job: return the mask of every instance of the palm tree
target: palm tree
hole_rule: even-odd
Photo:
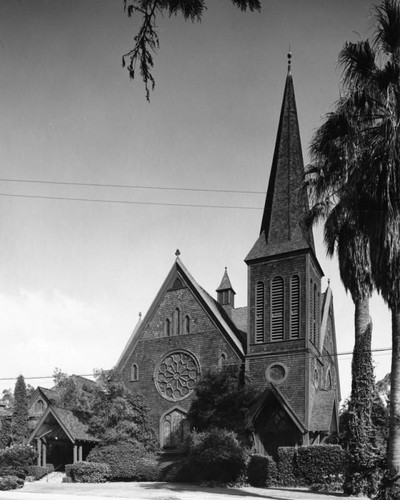
[[[368,243],[373,282],[392,311],[392,361],[391,382],[392,392],[390,411],[389,440],[387,461],[394,485],[400,490],[400,136],[399,132],[400,118],[400,0],[383,0],[372,11],[373,39],[345,44],[339,58],[343,73],[342,87],[344,94],[327,120],[326,128],[336,125],[337,136],[333,143],[325,144],[323,151],[329,160],[316,165],[320,177],[324,177],[324,185],[331,184],[327,206],[352,200],[353,214],[357,214],[357,228]]]
[[[317,173],[309,184],[313,202],[313,206],[307,223],[314,223],[323,217],[325,221],[324,232],[324,240],[328,256],[332,257],[337,251],[339,262],[340,276],[346,290],[350,292],[355,308],[354,322],[355,326],[355,339],[352,362],[352,382],[351,395],[348,408],[348,422],[350,433],[350,439],[348,445],[351,458],[346,473],[344,488],[346,494],[373,494],[373,485],[372,476],[379,458],[374,443],[374,436],[372,420],[372,405],[374,393],[374,376],[371,351],[372,322],[369,312],[369,302],[373,287],[368,241],[358,226],[358,213],[351,198],[331,196],[331,186],[326,183],[326,177]],[[338,138],[336,134],[327,136],[320,133],[315,136],[312,145],[312,157],[316,165],[327,167],[329,160],[324,153],[324,147],[333,141],[339,149],[344,145]]]

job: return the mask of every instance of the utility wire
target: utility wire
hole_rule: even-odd
[[[239,206],[229,205],[217,205],[195,204],[176,203],[158,202],[147,202],[123,200],[114,200],[96,199],[86,198],[66,197],[52,196],[30,195],[4,193],[0,193],[0,196],[7,197],[25,198],[32,199],[60,200],[65,201],[91,202],[98,203],[128,204],[135,205],[145,205],[162,206],[181,207],[204,208],[229,209],[256,210],[262,210],[262,207]]]
[[[113,188],[127,188],[134,189],[155,190],[178,191],[201,192],[226,193],[245,194],[256,194],[265,195],[265,191],[239,190],[212,189],[200,188],[170,187],[157,186],[141,185],[119,184],[93,183],[68,182],[58,181],[36,180],[20,179],[0,178],[0,182],[24,183],[33,184],[61,185],[70,186],[106,187]]]
[[[316,358],[337,357],[351,355],[354,353],[351,351],[344,352],[333,354],[322,354],[315,356]],[[393,351],[391,347],[385,347],[383,348],[379,348],[371,349],[371,353],[380,353]],[[24,377],[25,380],[48,379],[55,378],[52,374],[51,376],[39,376],[35,377],[35,376]],[[12,381],[17,379],[17,377],[6,377],[4,378],[0,378],[0,381]],[[78,376],[86,377],[93,376],[93,372],[89,374],[79,374]],[[291,355],[302,355],[305,353],[303,352],[299,353],[294,353]],[[231,366],[236,366],[235,364]]]

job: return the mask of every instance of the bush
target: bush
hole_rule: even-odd
[[[278,470],[276,465],[272,457],[257,454],[255,455],[251,455],[250,460],[247,467],[247,476],[248,482],[251,486],[260,487],[269,487],[277,483]]]
[[[305,446],[297,448],[297,464],[300,475],[303,479],[306,485],[318,483],[322,478],[332,476],[336,477],[345,473],[346,459],[346,452],[342,449],[340,445],[315,445],[311,446]]]
[[[279,447],[278,450],[278,481],[279,485],[286,487],[293,486],[297,486],[302,485],[298,478],[299,474],[297,468],[296,452],[296,448],[292,447]]]
[[[29,445],[18,444],[6,448],[0,451],[0,475],[5,476],[7,475],[16,476],[23,479],[28,475],[29,466],[32,465],[36,457],[36,452],[33,447]]]
[[[88,462],[96,462],[108,464],[110,470],[108,478],[111,481],[138,481],[137,477],[143,477],[145,466],[140,465],[144,459],[154,459],[154,456],[147,451],[142,443],[137,442],[127,441],[95,447],[89,454],[87,458]],[[149,470],[156,465],[154,464],[148,467]]]
[[[73,465],[71,464],[66,464],[65,467],[65,471],[66,477],[71,477],[71,470]]]
[[[188,441],[189,456],[186,473],[191,477],[187,479],[195,482],[212,481],[218,481],[223,483],[234,482],[238,480],[240,475],[244,473],[248,459],[248,451],[240,445],[234,432],[223,429],[214,428],[201,433],[192,432]]]
[[[108,465],[104,463],[86,462],[77,462],[72,465],[71,472],[70,470],[72,481],[83,483],[100,483],[105,482],[109,475],[110,469]]]
[[[28,475],[34,478],[32,479],[34,480],[38,480],[45,476],[46,474],[50,472],[49,468],[47,467],[40,466],[34,465],[32,465],[28,467]]]
[[[21,488],[23,487],[24,483],[23,479],[21,479],[15,476],[9,475],[10,476],[0,477],[0,491],[10,490],[14,489]]]

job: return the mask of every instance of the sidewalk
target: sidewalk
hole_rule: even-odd
[[[311,492],[305,489],[265,489],[249,487],[243,488],[206,488],[188,484],[166,483],[108,483],[100,484],[64,483],[60,484],[35,482],[26,484],[22,490],[0,491],[0,499],[13,500],[84,500],[122,499],[149,500],[235,500],[285,500],[325,500],[340,499],[344,500],[352,498],[337,494],[328,494]]]

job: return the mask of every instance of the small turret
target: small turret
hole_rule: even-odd
[[[217,300],[220,305],[225,306],[230,306],[234,309],[234,297],[236,293],[233,289],[227,272],[227,268],[225,266],[225,271],[220,285],[219,286],[216,291],[217,293]]]

